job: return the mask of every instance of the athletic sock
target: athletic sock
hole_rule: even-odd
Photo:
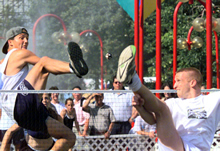
[[[136,74],[135,74],[132,79],[132,81],[129,85],[130,89],[134,92],[138,91],[141,87],[142,85],[142,84],[138,75]]]
[[[71,73],[73,73],[74,72],[71,67],[69,68]]]

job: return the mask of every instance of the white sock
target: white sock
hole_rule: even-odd
[[[142,85],[142,84],[138,75],[137,76],[137,72],[133,77],[132,79],[132,83],[130,85],[129,83],[129,88],[134,92],[138,91],[141,87]]]
[[[72,68],[69,68],[71,73],[73,73],[73,72]]]

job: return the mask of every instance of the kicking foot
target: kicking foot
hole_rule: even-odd
[[[83,59],[83,55],[81,50],[78,44],[74,42],[69,42],[68,45],[68,52],[70,63],[70,67],[79,78],[80,78],[88,73],[88,69],[87,65]]]
[[[117,74],[116,77],[118,81],[123,83],[126,84],[130,83],[132,79],[132,78],[135,74],[136,73],[135,68],[135,64],[134,60],[135,60],[136,49],[134,45],[129,45],[131,46],[126,47],[122,52],[120,55],[119,59],[118,64]]]

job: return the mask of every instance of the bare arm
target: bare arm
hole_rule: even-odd
[[[138,112],[135,107],[132,107],[132,114],[130,118],[129,119],[130,124],[132,124],[132,123],[137,116],[138,116]]]
[[[154,131],[149,132],[141,131],[137,131],[137,134],[142,135],[149,136],[150,138],[154,138],[155,137],[154,132]]]
[[[108,130],[104,135],[106,139],[109,138],[109,137],[114,126],[114,122],[110,122],[112,123],[110,124]]]
[[[61,118],[64,119],[66,112],[67,112],[65,108],[63,109],[62,110],[60,114]]]
[[[95,95],[95,93],[94,93],[88,97],[82,107],[83,111],[89,112],[89,106],[88,106],[90,102],[94,97]]]
[[[89,127],[89,119],[87,119],[84,126],[83,136],[87,136],[87,132]]]
[[[9,151],[10,150],[10,146],[9,141],[10,141],[13,134],[14,133],[20,129],[22,127],[20,127],[16,124],[15,124],[11,126],[6,132],[3,139],[1,146],[1,151]]]
[[[79,123],[78,123],[76,114],[75,109],[73,109],[73,113],[75,118],[75,125],[78,132],[79,136],[82,136],[81,131],[80,133]]]

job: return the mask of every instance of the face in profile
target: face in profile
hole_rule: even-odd
[[[42,101],[43,105],[47,107],[48,108],[50,104],[51,99],[50,98],[49,94],[45,93],[42,95]]]

